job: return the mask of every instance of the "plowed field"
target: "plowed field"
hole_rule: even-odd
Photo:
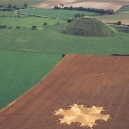
[[[70,125],[64,124],[60,124],[58,118],[54,113],[58,108],[68,109],[70,105],[77,104],[81,104],[87,107],[92,107],[93,105],[106,108],[104,113],[110,114],[111,118],[107,122],[103,121],[97,121],[97,125],[92,128],[97,129],[129,129],[129,111],[128,113],[129,105],[129,56],[94,56],[72,55],[68,55],[62,59],[46,77],[35,86],[24,94],[19,98],[9,105],[4,108],[0,111],[0,128],[3,129],[83,129],[87,127],[81,127],[78,123],[73,123]]]
[[[129,4],[129,0],[91,0],[93,1],[89,0],[48,0],[44,2],[42,2],[38,4],[33,5],[33,7],[40,8],[53,8],[55,6],[60,6],[61,3],[65,4],[63,5],[68,7],[70,6],[74,7],[78,7],[82,6],[83,7],[87,7],[92,8],[92,7],[96,8],[105,9],[113,9],[115,11],[117,10],[124,5]]]

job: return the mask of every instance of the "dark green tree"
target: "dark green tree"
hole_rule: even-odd
[[[54,6],[54,9],[59,9],[59,7],[58,6]]]
[[[32,30],[36,30],[37,28],[37,26],[33,25],[32,28]]]
[[[117,25],[121,25],[122,24],[120,20],[119,22],[118,20]]]
[[[45,27],[47,24],[47,22],[45,22],[44,25]]]
[[[68,19],[67,22],[69,23],[73,21],[72,19]]]
[[[12,6],[10,3],[7,7],[7,8],[11,8]]]
[[[17,26],[16,29],[20,29],[20,26]]]
[[[24,4],[24,8],[27,8],[28,5],[25,3]]]

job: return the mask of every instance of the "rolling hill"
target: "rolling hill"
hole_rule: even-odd
[[[116,31],[112,28],[109,26],[105,24],[101,21],[98,19],[91,17],[81,17],[83,18],[79,18],[76,20],[67,24],[59,29],[59,33],[60,32],[64,34],[76,35],[81,36],[96,36],[100,37],[109,36],[116,34]]]

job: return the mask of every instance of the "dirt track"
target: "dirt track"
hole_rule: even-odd
[[[115,11],[117,10],[124,5],[129,4],[129,0],[91,0],[93,1],[89,0],[76,0],[78,1],[74,0],[48,0],[44,2],[42,2],[38,4],[33,5],[32,7],[39,8],[53,8],[55,6],[60,6],[61,2],[62,4],[63,2],[64,6],[68,6],[69,8],[69,6],[78,7],[82,6],[84,7],[88,7],[92,8],[92,7],[96,8],[105,9],[113,9]]]
[[[129,56],[112,56],[108,57],[96,56],[71,55],[70,55],[68,55],[61,60],[47,76],[34,87],[27,92],[11,104],[7,106],[0,111],[0,129],[84,129],[84,127],[80,127],[76,122],[71,125],[67,125],[59,124],[57,115],[56,117],[53,112],[60,108],[67,109],[70,105],[75,104],[82,104],[88,107],[92,107],[93,105],[105,107],[106,113],[111,114],[112,118],[107,122],[103,121],[99,121],[98,125],[93,128],[96,129],[129,129],[129,111],[128,113],[129,105],[129,67],[128,69],[129,63]]]

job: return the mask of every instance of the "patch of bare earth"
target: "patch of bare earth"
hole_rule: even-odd
[[[42,2],[38,4],[33,5],[32,7],[39,8],[53,8],[55,6],[60,6],[61,2],[62,4],[63,2],[64,6],[70,7],[68,6],[78,7],[82,6],[83,7],[98,8],[109,9],[113,9],[115,11],[117,10],[124,5],[129,4],[129,0],[121,1],[123,0],[100,0],[102,1],[98,0],[91,0],[93,1],[87,0],[64,0],[66,1],[62,0],[48,0],[44,2]]]

